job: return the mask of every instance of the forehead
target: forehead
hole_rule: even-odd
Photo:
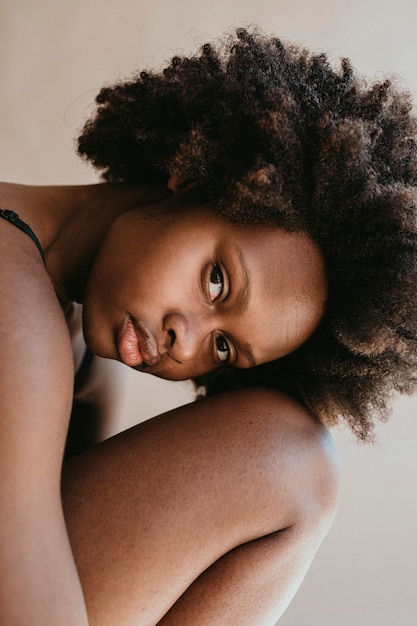
[[[299,347],[315,330],[323,314],[327,292],[327,288],[323,256],[320,250],[306,233],[289,233],[279,228],[257,225],[238,227],[236,240],[249,278],[251,294],[250,323],[248,333],[252,338],[253,350],[257,363],[279,358]]]
[[[233,320],[238,334],[245,336],[257,363],[273,360],[281,357],[296,349],[311,335],[319,323],[324,311],[327,289],[324,261],[321,251],[306,232],[288,232],[277,226],[258,224],[235,224],[212,212],[203,211],[190,219],[201,221],[207,233],[200,239],[201,243],[212,241],[220,260],[225,262],[227,272],[229,260],[237,258],[243,272],[238,272],[240,279],[244,277],[248,285],[247,308],[243,314]],[[198,229],[190,228],[197,235]]]
[[[243,338],[245,343],[249,345],[257,363],[273,360],[291,352],[302,344],[313,332],[321,319],[325,304],[327,287],[322,253],[306,232],[288,232],[277,226],[258,224],[233,224],[212,210],[198,206],[183,208],[168,220],[169,225],[166,233],[171,249],[183,250],[183,263],[194,263],[201,255],[210,254],[213,261],[224,263],[226,273],[230,270],[233,287],[246,275],[250,293],[247,310],[221,320],[224,329]]]

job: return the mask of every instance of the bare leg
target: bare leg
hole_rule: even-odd
[[[272,624],[282,614],[304,575],[334,516],[337,487],[337,473],[329,437],[325,430],[293,401],[272,391],[246,390],[191,404],[139,425],[69,462],[64,475],[64,507],[70,536],[85,595],[92,626],[175,624]]]
[[[305,545],[305,552],[301,552],[295,535],[288,530],[264,537],[245,544],[236,548],[224,556],[200,576],[159,623],[164,626],[172,625],[191,626],[196,624],[203,626],[236,626],[275,625],[297,590],[314,553],[309,545]]]

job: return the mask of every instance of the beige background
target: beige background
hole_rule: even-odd
[[[73,151],[73,139],[89,111],[89,106],[97,89],[104,83],[143,67],[156,66],[179,50],[186,51],[232,27],[255,21],[268,30],[318,50],[328,50],[333,57],[348,55],[363,73],[382,76],[396,71],[413,91],[417,93],[417,3],[413,0],[257,0],[116,0],[0,0],[1,127],[0,172],[1,179],[35,183],[88,183],[96,180],[95,174],[77,159]],[[343,487],[338,517],[298,595],[280,622],[284,626],[417,626],[417,456],[415,451],[417,438],[417,400],[408,399],[397,402],[392,420],[378,430],[378,447],[357,446],[346,432],[336,432],[343,470]],[[161,383],[143,374],[128,378],[129,387],[122,413],[126,423],[143,418],[188,399],[187,386]]]

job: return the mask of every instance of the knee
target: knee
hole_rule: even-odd
[[[333,522],[337,507],[339,491],[339,463],[334,441],[327,428],[309,412],[291,398],[286,398],[281,400],[285,408],[279,435],[280,439],[280,449],[284,449],[283,463],[288,467],[288,481],[290,492],[288,511],[288,524],[299,536],[304,535],[314,542],[320,543]]]
[[[295,483],[292,517],[292,525],[298,533],[305,534],[315,542],[320,543],[328,531],[334,519],[337,508],[340,482],[338,457],[333,439],[326,427],[309,416],[306,420],[305,428],[301,427],[301,435],[294,444],[299,456],[298,466],[294,472],[294,485]]]
[[[239,392],[238,399],[234,398],[236,427],[246,435],[250,433],[246,459],[256,486],[257,494],[269,521],[274,520],[275,530],[292,528],[299,537],[303,535],[319,543],[327,532],[334,518],[337,506],[339,487],[339,467],[334,442],[328,430],[304,408],[290,397],[265,389],[247,389]],[[245,422],[248,427],[245,431]]]

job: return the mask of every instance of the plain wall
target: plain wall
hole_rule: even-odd
[[[339,0],[210,0],[116,0],[0,0],[0,49],[1,79],[0,120],[1,130],[0,175],[3,180],[41,184],[93,183],[98,178],[74,155],[73,140],[86,117],[97,89],[104,83],[142,68],[157,66],[178,51],[187,51],[233,27],[255,22],[267,30],[317,50],[327,50],[334,59],[347,55],[364,74],[381,77],[396,72],[410,89],[417,93],[417,3],[413,0],[352,0],[346,3]],[[415,452],[417,438],[416,399],[396,401],[394,415],[389,423],[378,428],[378,446],[358,446],[346,430],[335,431],[341,458],[343,485],[338,516],[297,596],[279,624],[284,626],[417,626],[417,456]],[[126,426],[191,398],[187,386],[165,383],[137,373],[129,375],[128,389],[121,412]]]

